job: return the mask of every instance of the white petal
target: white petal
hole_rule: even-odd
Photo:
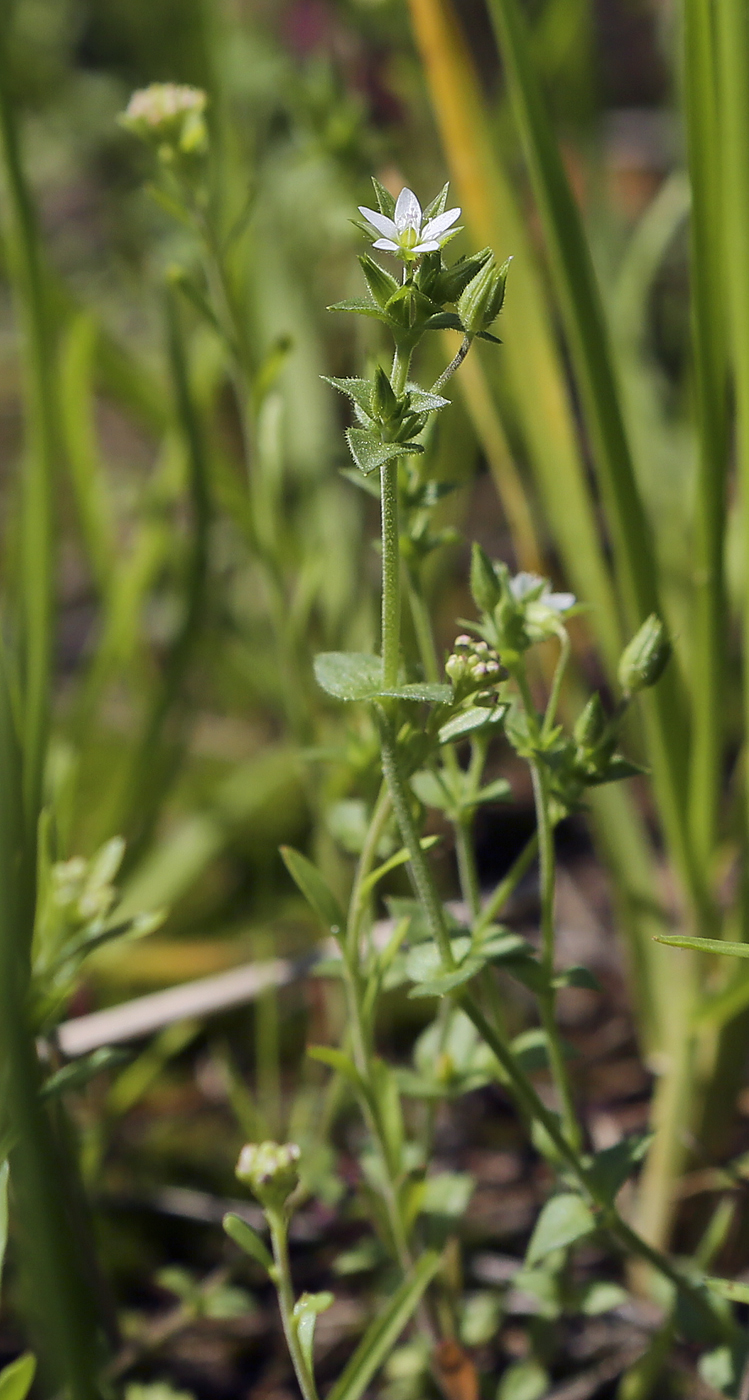
[[[421,254],[430,251],[439,251],[440,245],[437,241],[421,241],[410,251],[414,254]]]
[[[429,239],[437,238],[453,225],[460,216],[461,212],[461,208],[457,208],[446,211],[427,222],[422,231],[422,238]]]
[[[400,251],[398,245],[390,239],[386,239],[382,238],[375,241],[372,246],[376,249],[384,250],[397,253]]]
[[[359,211],[378,233],[386,237],[397,238],[399,231],[395,224],[392,220],[378,212],[364,206],[359,206]]]
[[[421,226],[422,214],[421,207],[414,193],[405,186],[399,194],[396,204],[394,217],[398,232],[402,233],[408,228],[412,228],[418,232]]]
[[[556,612],[563,612],[568,610],[574,606],[576,601],[575,595],[568,593],[563,593],[551,593],[542,595],[541,601]]]

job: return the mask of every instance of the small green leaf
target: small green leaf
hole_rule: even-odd
[[[420,1208],[421,1213],[452,1219],[457,1219],[465,1213],[475,1186],[475,1179],[467,1173],[442,1172],[426,1178]]]
[[[424,447],[414,442],[399,443],[393,442],[384,442],[370,430],[365,428],[348,428],[345,434],[354,462],[365,476],[378,469],[387,463],[402,457],[424,452]]]
[[[101,1047],[88,1055],[63,1066],[46,1080],[40,1091],[40,1099],[47,1101],[60,1095],[83,1087],[97,1074],[107,1068],[119,1066],[129,1057],[126,1051],[109,1047]]]
[[[36,1360],[32,1353],[26,1353],[4,1368],[0,1374],[0,1400],[25,1400],[33,1381],[36,1369]]]
[[[347,396],[361,408],[367,416],[371,416],[372,385],[371,381],[359,378],[339,378],[323,375],[321,378]]]
[[[362,1096],[368,1103],[372,1102],[368,1089],[352,1060],[344,1052],[333,1047],[323,1046],[309,1046],[306,1053],[314,1060],[327,1065],[348,1081],[358,1095]]]
[[[380,694],[384,697],[398,698],[413,701],[422,701],[437,704],[445,704],[450,702],[452,698],[452,691],[450,686],[438,683],[426,682],[405,683],[397,688],[381,690]]]
[[[592,787],[626,779],[631,777],[648,773],[649,769],[633,762],[620,754],[614,754],[604,768],[586,776],[586,784]]]
[[[500,778],[480,789],[474,801],[480,804],[492,802],[506,801],[512,799],[512,788],[505,778]]]
[[[564,1248],[596,1231],[596,1223],[590,1208],[578,1194],[564,1193],[551,1198],[542,1210],[535,1227],[527,1250],[526,1261],[529,1266],[537,1263],[555,1250]]]
[[[548,1373],[539,1363],[532,1359],[527,1359],[510,1365],[505,1371],[500,1382],[496,1400],[541,1400],[547,1393],[551,1382]]]
[[[410,782],[413,790],[421,803],[439,810],[452,810],[455,804],[452,794],[447,790],[445,784],[435,772],[427,769],[418,771],[411,776]]]
[[[594,975],[585,967],[581,965],[574,965],[558,973],[552,980],[552,985],[557,988],[573,987],[600,992],[602,987]]]
[[[622,1287],[615,1283],[606,1281],[593,1281],[584,1288],[580,1296],[579,1303],[580,1311],[586,1316],[600,1316],[627,1302],[628,1294]]]
[[[370,1326],[342,1374],[329,1392],[326,1400],[360,1400],[376,1372],[389,1355],[395,1343],[416,1309],[427,1287],[440,1265],[440,1255],[434,1250],[421,1255],[410,1276],[401,1285]]]
[[[281,846],[281,854],[287,869],[303,895],[324,924],[335,937],[340,937],[345,929],[345,917],[338,901],[317,869],[307,858],[290,846]]]
[[[379,657],[364,653],[328,652],[317,655],[314,660],[315,676],[320,687],[335,698],[342,700],[361,700],[374,698],[380,693],[382,685],[382,663]]]
[[[424,390],[415,384],[409,383],[407,387],[410,406],[416,413],[427,413],[439,410],[450,405],[450,401],[441,396],[429,391]]]
[[[313,1351],[314,1333],[317,1316],[328,1309],[334,1301],[334,1295],[328,1291],[314,1294],[303,1293],[295,1303],[292,1313],[292,1323],[295,1329],[299,1344],[309,1371],[313,1372]]]
[[[438,737],[441,744],[461,739],[474,732],[484,728],[497,725],[501,723],[509,706],[502,704],[491,707],[472,707],[457,714],[440,728]]]
[[[455,313],[449,312],[439,312],[429,317],[424,323],[424,330],[453,329],[463,333],[463,326],[459,316]]]
[[[234,1213],[227,1213],[223,1219],[223,1229],[236,1245],[257,1262],[264,1270],[270,1274],[274,1266],[272,1256],[261,1239],[251,1226]]]
[[[744,1304],[749,1303],[749,1283],[707,1276],[702,1280],[710,1291],[720,1297],[732,1302]]]
[[[378,867],[362,882],[359,892],[362,897],[366,897],[385,875],[404,864],[410,859],[409,852],[403,847]],[[426,851],[438,844],[441,838],[437,835],[420,839],[421,849]]]

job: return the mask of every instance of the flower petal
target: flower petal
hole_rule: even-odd
[[[359,206],[359,211],[372,226],[375,230],[385,237],[392,238],[397,238],[399,230],[394,222],[386,216],[365,206]]]
[[[575,605],[576,600],[575,595],[570,593],[554,592],[553,593],[543,594],[540,601],[547,606],[559,613],[567,611]]]
[[[377,249],[398,253],[400,250],[398,245],[394,242],[392,240],[383,238],[375,241],[372,246]]]
[[[422,216],[421,206],[414,193],[405,186],[401,191],[396,202],[394,217],[398,232],[402,233],[408,228],[412,228],[418,232],[421,226]]]
[[[428,221],[425,225],[422,231],[422,238],[427,239],[432,239],[437,238],[453,225],[460,216],[461,212],[461,208],[454,208],[443,213]]]
[[[430,251],[439,251],[440,245],[437,241],[431,240],[433,241],[419,241],[415,247],[409,251],[413,254],[421,254]]]

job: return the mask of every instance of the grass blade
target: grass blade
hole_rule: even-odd
[[[685,0],[683,11],[685,105],[692,200],[691,233],[691,303],[696,415],[699,443],[695,518],[695,580],[693,665],[698,681],[692,688],[692,747],[690,781],[690,820],[695,849],[704,861],[710,858],[715,844],[722,763],[724,705],[720,702],[725,678],[727,621],[723,560],[728,456],[728,425],[725,297],[722,282],[722,262],[720,164],[722,158],[717,109],[717,69],[713,6],[709,0]]]
[[[448,0],[410,0],[412,26],[425,68],[447,162],[475,245],[491,244],[500,255],[513,254],[510,288],[502,317],[504,329],[499,372],[507,385],[540,494],[570,582],[580,597],[594,604],[589,619],[610,670],[614,675],[622,634],[611,580],[598,535],[559,351],[556,345],[541,278],[526,227],[499,156],[490,139],[490,120],[460,28]]]
[[[662,613],[650,528],[636,483],[601,300],[580,214],[569,184],[530,54],[526,22],[516,0],[491,0],[489,7],[507,70],[513,104],[548,245],[551,267],[590,434],[613,546],[616,575],[628,625],[633,631],[650,612]],[[694,903],[703,912],[707,906],[702,875],[693,859],[685,814],[687,800],[684,758],[687,740],[684,702],[673,666],[647,701],[645,711],[649,743],[661,816],[674,859]]]
[[[440,1254],[430,1251],[421,1256],[412,1273],[401,1285],[389,1303],[371,1325],[342,1374],[327,1396],[327,1400],[359,1400],[413,1314],[430,1282],[440,1265]]]

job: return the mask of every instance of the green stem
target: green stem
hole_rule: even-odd
[[[292,1315],[295,1302],[289,1260],[286,1218],[280,1211],[273,1211],[269,1209],[266,1214],[270,1231],[275,1268],[275,1281],[284,1334],[297,1378],[304,1400],[318,1400],[315,1381],[300,1348]]]
[[[563,678],[571,653],[571,641],[566,629],[561,628],[558,634],[560,642],[560,653],[553,677],[542,728],[543,735],[547,736],[551,731],[556,716]]]
[[[450,939],[442,902],[434,883],[425,853],[422,849],[412,810],[409,789],[400,767],[395,739],[389,719],[380,706],[375,705],[375,715],[380,737],[383,770],[403,843],[408,851],[415,888],[426,915],[430,931],[440,952],[444,967],[453,971],[455,966]]]
[[[538,851],[538,833],[535,832],[513,864],[508,872],[498,884],[483,909],[474,927],[474,935],[481,933],[494,919],[508,901],[534,862]]]
[[[400,565],[398,509],[398,461],[390,461],[381,466],[382,590],[381,604],[383,683],[388,688],[395,688],[398,683],[400,641]]]
[[[432,386],[430,392],[437,395],[444,386],[460,367],[467,355],[471,347],[473,340],[473,336],[469,335],[465,335],[460,347],[453,359],[448,365]]]
[[[469,909],[472,922],[476,920],[480,913],[480,891],[472,837],[472,817],[458,819],[454,824],[456,853],[462,896]]]

